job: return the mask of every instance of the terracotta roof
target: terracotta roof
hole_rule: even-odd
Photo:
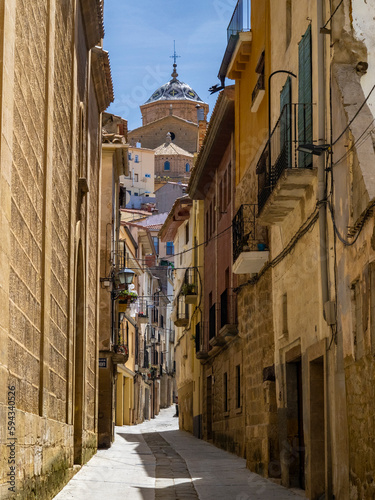
[[[97,97],[100,112],[103,112],[114,100],[113,85],[109,57],[108,52],[104,51],[101,47],[95,46],[92,50],[93,79]]]
[[[186,195],[176,199],[174,204],[167,218],[159,232],[159,238],[164,242],[173,241],[176,235],[178,229],[182,223],[190,217],[190,212],[192,205],[192,200]]]
[[[168,216],[168,212],[163,213],[151,215],[147,218],[142,221],[138,224],[144,227],[156,226],[158,225],[162,226],[167,218]]]
[[[168,115],[157,119],[139,127],[134,129],[129,132],[131,134],[139,130],[141,131],[148,127],[153,126],[157,123],[168,119],[170,120],[171,119],[179,121],[184,122],[184,124],[190,125],[192,127],[197,128],[197,123],[185,119],[175,115]]]
[[[167,141],[163,144],[155,149],[154,148],[155,154],[155,156],[165,156],[180,155],[187,156],[192,158],[195,156],[194,155],[183,149],[172,142]]]

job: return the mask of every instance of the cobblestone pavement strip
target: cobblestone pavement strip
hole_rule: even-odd
[[[155,419],[136,426],[116,427],[116,440],[109,450],[100,450],[73,478],[55,498],[55,500],[102,500],[107,498],[111,500],[274,500],[285,500],[302,498],[291,491],[277,485],[249,471],[246,467],[245,460],[219,449],[212,445],[178,429],[178,419],[173,417],[174,407],[163,410]]]

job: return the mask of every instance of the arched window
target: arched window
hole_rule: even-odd
[[[169,161],[165,161],[164,164],[164,169],[165,171],[169,171],[170,169],[170,163]]]
[[[185,167],[185,171],[188,172],[190,172],[190,164],[188,163],[186,163]]]

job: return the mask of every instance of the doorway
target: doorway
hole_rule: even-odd
[[[310,468],[311,484],[311,498],[320,498],[325,492],[325,479],[326,463],[325,440],[325,399],[324,366],[324,359],[323,356],[313,360],[310,364],[310,446],[311,464]]]
[[[302,371],[301,357],[291,362],[287,362],[286,367],[287,393],[287,439],[289,455],[288,464],[289,487],[296,488],[305,489],[305,444],[304,439],[303,416]]]

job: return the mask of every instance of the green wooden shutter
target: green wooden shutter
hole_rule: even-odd
[[[311,26],[309,26],[302,39],[299,45],[299,64],[298,87],[298,138],[299,144],[311,144],[313,140],[312,105],[312,71]],[[312,167],[312,154],[299,153],[299,167],[306,168]]]
[[[291,86],[291,79],[292,78],[288,77],[284,86],[280,94],[280,153],[283,159],[284,168],[291,168],[291,134],[292,130],[291,123]]]

